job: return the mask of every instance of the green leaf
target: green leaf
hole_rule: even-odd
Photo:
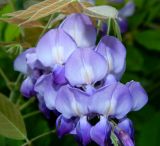
[[[20,34],[20,28],[17,26],[13,24],[9,24],[6,29],[5,32],[5,40],[8,41],[12,41],[16,39]]]
[[[135,38],[137,42],[145,47],[147,48],[145,49],[160,51],[160,37],[159,33],[160,35],[160,30],[145,30],[147,31],[139,32],[139,33],[135,35]]]
[[[143,124],[140,130],[140,134],[138,138],[139,138],[138,141],[137,146],[158,146],[159,144],[159,139],[160,123],[159,125],[160,121],[160,113],[158,113],[153,116],[152,114],[152,118],[148,119],[147,121],[143,122]]]
[[[20,140],[22,139],[26,139],[26,131],[24,122],[20,112],[14,104],[8,100],[8,98],[4,96],[4,95],[0,93],[0,134],[9,138]]]
[[[141,49],[138,49],[133,46],[127,46],[127,68],[126,66],[127,70],[134,71],[141,71],[143,66],[144,61],[144,57],[143,59],[144,55],[143,57],[140,51],[139,50]]]

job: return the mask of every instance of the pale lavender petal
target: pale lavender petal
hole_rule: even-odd
[[[116,86],[116,84],[111,84],[113,85],[105,86],[105,87],[98,90],[97,91],[91,98],[93,99],[91,100],[89,105],[89,109],[92,113],[96,113],[104,115],[107,115],[108,111],[109,113],[111,99],[112,97],[112,95]]]
[[[15,59],[14,64],[14,70],[21,72],[24,74],[27,74],[27,66],[26,55],[31,53],[34,52],[34,48],[29,48],[31,49],[28,49],[24,52],[22,53]]]
[[[37,81],[35,85],[35,88],[34,88],[37,93],[44,97],[44,101],[48,109],[53,110],[55,109],[55,98],[56,100],[57,91],[54,87],[53,82],[53,78],[52,74],[47,74],[49,75],[42,75]]]
[[[89,123],[88,124],[87,117],[85,116],[79,119],[81,120],[78,122],[76,127],[77,135],[79,139],[83,145],[84,146],[85,146],[90,142],[91,138],[90,137],[90,133],[91,125]]]
[[[125,17],[123,18],[128,17],[133,15],[135,11],[135,2],[134,4],[133,0],[130,0],[119,12],[119,16],[123,17]]]
[[[87,16],[83,14],[72,14],[70,15],[64,20],[60,26],[60,28],[64,29],[64,31],[70,35],[75,41],[79,48],[80,47],[91,47],[95,46],[96,40],[96,30],[90,18]]]
[[[37,57],[37,55],[34,51],[33,53],[30,53],[26,54],[26,60],[28,67],[32,70],[36,69],[34,68],[40,69],[44,68],[42,64],[40,62]]]
[[[131,81],[132,82],[128,82],[126,85],[128,86],[130,93],[132,97],[132,103],[133,101],[132,105],[132,109],[133,111],[137,111],[141,109],[148,101],[148,97],[146,92],[143,88],[139,82]]]
[[[107,73],[108,68],[107,65],[106,61],[104,58],[104,57],[97,53],[93,50],[89,48],[83,48],[79,49],[78,49],[75,51],[73,53],[66,63],[65,68],[65,75],[70,84],[74,86],[76,85],[89,84],[96,82],[104,78]]]
[[[77,48],[75,43],[71,38],[70,36],[66,34],[63,30],[59,28],[60,29],[53,29],[48,32],[42,37],[38,43],[37,48],[36,46],[36,51],[38,59],[39,59],[44,66],[47,66],[52,67],[56,64],[64,64],[65,62],[75,49]]]
[[[56,123],[56,127],[59,138],[60,137],[64,136],[65,134],[69,134],[74,128],[75,127],[74,120],[70,119],[67,119],[65,118],[61,115],[57,118]]]
[[[109,85],[113,83],[117,82],[115,76],[111,74],[108,74],[105,80],[105,85]]]
[[[62,114],[65,118],[70,119],[72,117],[77,116],[79,115],[77,109],[77,104],[73,93],[69,90],[68,86],[62,86],[59,90],[57,94],[56,100],[55,104],[56,102],[56,108],[58,112],[62,113]]]
[[[107,61],[109,68],[109,73],[113,74],[115,75],[117,79],[121,79],[120,78],[124,72],[125,71],[126,61],[126,50],[123,44],[116,38],[112,36],[106,36],[102,38],[98,45],[96,49],[100,54],[104,56]]]
[[[21,86],[21,89],[20,90],[23,96],[27,97],[31,97],[35,95],[34,86],[32,79],[29,77],[27,77],[23,82]]]
[[[99,146],[106,146],[107,139],[108,139],[110,135],[111,127],[106,118],[105,118],[101,116],[101,118],[99,122],[93,127],[92,127],[90,132],[91,138],[92,140],[96,142]]]
[[[85,115],[88,114],[89,110],[89,105],[91,101],[91,96],[87,94],[87,93],[80,90],[76,88],[72,88],[70,87],[69,89],[74,95],[76,102],[76,108],[77,112],[81,117],[81,115]]]
[[[108,115],[111,116],[115,117],[119,119],[123,118],[130,110],[131,112],[132,104],[132,98],[130,94],[129,89],[124,85],[118,82],[119,83],[115,83],[117,84],[116,87],[113,92],[111,101],[110,105],[110,109],[109,110]]]

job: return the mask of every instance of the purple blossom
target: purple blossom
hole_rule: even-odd
[[[72,14],[65,19],[58,28],[48,31],[39,41],[36,47],[29,49],[18,56],[14,63],[15,70],[19,71],[26,75],[26,79],[22,82],[21,90],[22,94],[27,97],[36,96],[39,102],[39,108],[48,118],[50,115],[50,111],[57,111],[61,115],[57,118],[56,125],[58,135],[61,137],[66,134],[73,134],[81,145],[85,146],[93,141],[101,146],[111,145],[111,135],[114,134],[117,138],[119,142],[126,146],[134,146],[134,132],[132,122],[126,117],[129,112],[139,110],[147,103],[148,99],[146,92],[138,82],[132,81],[125,84],[120,83],[120,80],[125,70],[126,64],[126,50],[123,44],[116,38],[112,36],[103,36],[96,47],[96,39],[97,37],[96,30],[88,16],[81,14]]]
[[[125,33],[128,29],[128,25],[127,18],[133,15],[135,11],[135,5],[133,1],[131,0],[128,2],[127,2],[123,8],[119,10],[119,15],[118,13],[119,16],[117,21],[120,27],[122,33]]]
[[[96,42],[96,29],[93,24],[91,20],[88,16],[81,14],[71,14],[63,21],[59,27],[60,28],[62,28],[67,34],[71,36],[76,43],[78,47],[83,48],[94,47]]]
[[[67,17],[64,21],[59,28],[53,29],[46,33],[39,41],[36,47],[27,50],[18,56],[14,62],[14,66],[15,70],[19,71],[26,75],[27,77],[22,84],[21,89],[22,94],[27,97],[37,96],[39,101],[40,105],[46,106],[48,109],[53,110],[55,109],[54,105],[54,101],[56,97],[57,92],[60,87],[68,83],[66,79],[65,74],[64,66],[66,62],[73,52],[75,52],[78,48],[78,46],[95,46],[96,36],[96,30],[91,21],[89,17],[81,14],[74,14]],[[41,104],[44,102],[46,104]]]
[[[67,86],[63,86],[59,91],[57,95],[56,102],[56,109],[62,114],[60,119],[59,117],[57,123],[58,123],[57,128],[59,132],[64,134],[69,133],[73,133],[81,139],[81,143],[85,146],[92,140],[101,146],[105,146],[107,141],[110,137],[111,129],[113,129],[114,122],[113,124],[114,119],[117,119],[119,121],[115,132],[122,143],[134,143],[132,139],[133,133],[130,127],[130,122],[121,120],[127,115],[127,113],[134,110],[135,105],[139,110],[146,103],[147,99],[146,94],[143,94],[143,89],[140,85],[135,82],[135,88],[131,88],[126,85],[122,84],[118,82],[115,82],[111,84],[103,87],[97,90],[94,94],[90,95],[80,89],[74,88]],[[67,132],[63,132],[63,124],[67,125],[67,121],[69,121],[70,129],[67,129]],[[135,92],[138,91],[140,96],[133,96],[131,93]],[[138,100],[140,102],[135,102]],[[64,124],[64,119],[66,119]],[[127,135],[128,137],[126,141]],[[63,122],[60,121],[63,120]]]

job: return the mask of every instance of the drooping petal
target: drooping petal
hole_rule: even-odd
[[[135,111],[140,110],[148,101],[148,97],[146,92],[143,88],[139,82],[132,81],[130,82],[129,82],[126,84],[129,89],[130,93],[132,97],[132,103],[133,101],[132,106],[132,110]]]
[[[104,78],[107,73],[108,68],[107,65],[106,60],[101,55],[97,53],[93,50],[89,48],[82,48],[80,49],[76,49],[78,50],[74,51],[72,55],[71,55],[66,63],[65,68],[65,75],[67,79],[70,83],[71,85],[76,86],[74,85],[90,84],[100,80]]]
[[[134,14],[135,10],[135,2],[134,4],[133,0],[131,0],[127,3],[126,4],[119,12],[119,16],[124,17],[124,18],[127,17],[132,16]]]
[[[69,119],[74,116],[77,116],[76,109],[76,103],[74,95],[68,88],[67,86],[64,86],[60,88],[57,94],[56,100],[55,105],[56,103],[56,108],[58,112],[62,113],[63,117],[67,118],[68,119]]]
[[[96,113],[100,114],[105,115],[109,112],[111,99],[112,97],[112,95],[116,86],[116,84],[112,84],[112,85],[107,86],[103,88],[101,88],[98,90],[96,92],[91,99],[89,107],[89,109],[92,113]]]
[[[33,53],[30,53],[26,54],[26,60],[27,64],[31,70],[36,69],[34,68],[40,69],[44,68],[39,60],[38,61],[37,55],[34,51]]]
[[[96,49],[100,54],[104,56],[107,61],[109,68],[109,73],[113,74],[115,75],[117,79],[121,79],[120,78],[124,72],[125,70],[126,60],[125,62],[126,58],[126,50],[123,44],[116,38],[112,36],[106,36],[102,38],[98,45]]]
[[[132,98],[128,89],[126,86],[118,82],[119,83],[115,83],[116,85],[116,87],[113,92],[110,104],[110,108],[108,114],[110,116],[117,117],[115,118],[122,119],[130,110],[131,112],[132,104]]]
[[[83,145],[84,146],[85,146],[89,143],[91,139],[90,136],[90,132],[91,126],[87,121],[87,117],[85,116],[79,119],[81,120],[78,122],[76,127],[77,135],[79,139]]]
[[[35,91],[39,94],[44,97],[44,101],[48,109],[53,110],[55,109],[55,101],[57,93],[56,87],[55,89],[53,83],[53,78],[52,74],[47,74],[49,75],[42,75],[37,81],[35,85]]]
[[[91,138],[92,140],[96,142],[99,146],[106,146],[106,142],[110,134],[111,128],[110,124],[108,123],[107,119],[101,116],[101,118],[99,122],[93,127],[92,127],[90,132]]]
[[[61,64],[65,63],[65,62],[74,50],[77,48],[75,43],[71,38],[70,36],[66,34],[63,30],[59,28],[60,29],[53,29],[46,33],[40,40],[37,45],[36,50],[37,56],[41,63],[45,66],[52,67],[56,64]]]
[[[88,112],[89,108],[89,103],[91,102],[90,99],[91,101],[91,96],[85,92],[82,91],[76,88],[69,88],[70,90],[74,95],[76,102],[77,110],[79,114],[80,115],[84,115],[88,114],[89,110]]]
[[[96,40],[96,30],[89,17],[83,14],[72,14],[70,15],[64,20],[60,26],[60,28],[61,28],[74,39],[79,48],[91,47],[95,46]]]
[[[125,33],[128,29],[128,22],[126,18],[118,17],[117,21],[119,25],[121,32],[121,33]]]
[[[57,111],[59,111],[64,117],[69,119],[69,118],[78,116],[79,117],[84,114],[89,112],[87,107],[88,103],[88,100],[89,102],[87,94],[84,93],[77,89],[73,89],[68,87],[69,86],[64,86],[60,88],[57,95],[56,100],[56,107]]]
[[[127,118],[123,119],[121,122],[120,120],[120,124],[119,122],[117,126],[118,126],[118,129],[125,131],[128,135],[129,133],[129,135],[133,140],[134,135],[134,131],[133,124],[131,120]],[[117,129],[117,131],[118,131],[118,130]]]
[[[57,118],[56,123],[56,127],[59,138],[60,137],[64,136],[65,134],[69,134],[74,128],[75,127],[74,120],[70,119],[67,119],[65,118],[61,115]]]
[[[129,133],[128,135],[125,131],[121,130],[120,130],[118,134],[116,134],[120,141],[122,142],[123,146],[134,146],[134,142],[133,141],[129,135]]]
[[[21,89],[20,90],[23,96],[28,97],[28,98],[34,96],[35,95],[34,86],[32,79],[29,77],[27,77],[23,82],[21,86]]]
[[[29,48],[31,49],[28,49],[24,52],[22,53],[15,59],[14,64],[14,70],[21,72],[24,74],[27,74],[27,66],[26,55],[31,53],[34,52],[34,48]]]
[[[50,116],[51,111],[47,108],[45,102],[44,103],[44,98],[41,96],[37,94],[38,95],[36,95],[39,102],[39,106],[38,104],[39,108],[39,110],[43,113],[46,118],[49,119],[51,115]]]

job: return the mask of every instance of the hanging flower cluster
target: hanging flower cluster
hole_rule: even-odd
[[[92,142],[94,142],[101,146],[112,145],[111,135],[115,135],[118,141],[125,146],[134,146],[134,132],[131,120],[130,120],[125,116],[130,112],[139,110],[146,104],[148,99],[146,93],[139,82],[132,81],[125,84],[120,83],[120,80],[125,70],[126,62],[126,50],[123,44],[116,38],[112,36],[104,36],[96,46],[96,40],[97,34],[96,29],[88,16],[81,14],[71,14],[62,22],[58,28],[50,30],[40,39],[36,47],[29,49],[16,58],[14,65],[15,69],[25,74],[27,77],[22,84],[21,89],[22,94],[27,97],[36,96],[38,99],[40,108],[48,117],[48,110],[56,111],[60,114],[56,122],[57,132],[60,137],[66,134],[73,134],[81,145],[86,146]]]

